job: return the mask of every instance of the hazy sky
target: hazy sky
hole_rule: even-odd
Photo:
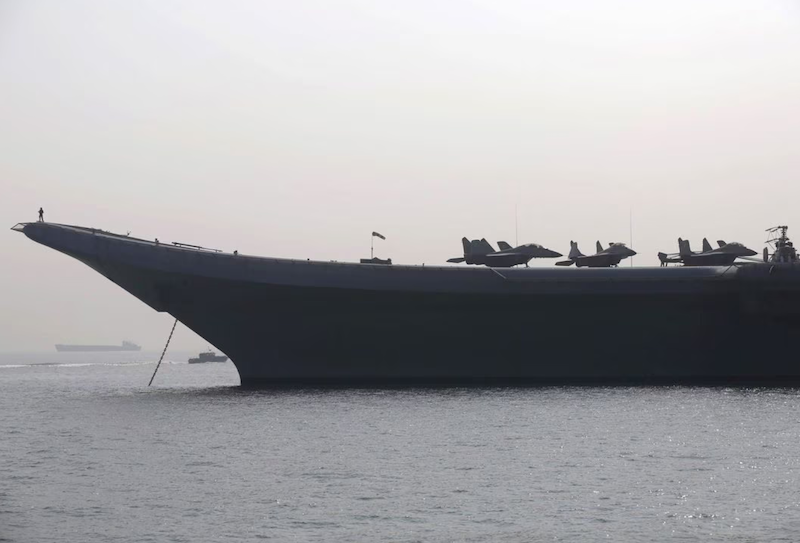
[[[49,220],[257,254],[318,259],[356,260],[368,254],[373,229],[387,236],[375,253],[399,263],[440,263],[461,253],[461,236],[514,241],[516,205],[520,242],[537,242],[566,253],[573,238],[587,254],[596,241],[628,241],[631,209],[636,265],[657,265],[656,251],[677,249],[676,237],[737,240],[761,251],[765,228],[784,222],[800,240],[800,6],[796,0],[618,1],[451,0],[227,1],[0,1],[0,214],[6,227],[34,219],[40,205]],[[84,265],[7,230],[0,235],[0,351],[50,350],[55,342],[116,342],[129,337],[151,350],[161,349],[172,323]],[[206,344],[185,328],[177,329],[175,348],[201,348]]]

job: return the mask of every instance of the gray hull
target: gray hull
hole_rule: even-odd
[[[800,269],[756,264],[724,268],[506,269],[499,272],[486,268],[397,266],[308,262],[215,253],[162,245],[78,227],[33,223],[20,227],[29,238],[81,260],[158,311],[167,311],[229,356],[237,368],[243,385],[388,385],[695,384],[778,385],[800,384]]]

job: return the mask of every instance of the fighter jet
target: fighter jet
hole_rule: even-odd
[[[485,239],[477,240],[470,240],[465,237],[461,239],[465,256],[447,259],[449,263],[460,263],[464,262],[469,265],[484,265],[490,267],[510,267],[523,264],[527,267],[529,261],[534,258],[555,258],[563,256],[559,253],[548,249],[538,244],[526,244],[516,247],[512,247],[504,241],[497,242],[501,250],[497,251]]]
[[[596,242],[596,254],[592,255],[583,255],[578,248],[578,243],[570,240],[571,249],[567,260],[557,262],[556,265],[561,266],[569,266],[574,264],[578,267],[613,267],[618,265],[622,259],[636,255],[636,252],[626,247],[625,243],[617,243],[611,242],[608,248],[604,249],[599,241]]]
[[[722,266],[731,265],[737,258],[754,256],[758,253],[737,242],[727,243],[721,240],[717,241],[719,247],[714,249],[705,237],[703,241],[703,250],[699,252],[692,252],[689,241],[678,238],[679,252],[671,254],[659,252],[658,256],[662,266],[666,266],[670,263],[681,263],[685,266]]]

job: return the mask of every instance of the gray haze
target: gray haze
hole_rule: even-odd
[[[440,263],[461,252],[461,236],[515,242],[514,208],[518,208],[519,242],[537,242],[566,254],[572,238],[588,251],[596,241],[628,241],[631,208],[636,265],[657,265],[657,250],[677,250],[676,237],[737,240],[760,251],[765,227],[787,222],[799,239],[800,169],[800,9],[796,1],[645,1],[567,2],[506,0],[376,2],[371,0],[265,2],[151,1],[0,1],[0,216],[5,227],[34,219],[40,205],[49,220],[265,255],[354,261],[367,255],[373,229],[388,236],[376,242],[376,255],[400,263]],[[85,266],[8,231],[0,235],[0,351],[49,350],[55,342],[136,340],[152,350],[161,348],[172,323]],[[175,348],[206,346],[184,327],[176,332]]]

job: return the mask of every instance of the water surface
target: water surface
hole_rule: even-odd
[[[187,365],[185,355],[169,354],[152,387],[146,387],[158,355],[153,353],[44,354],[0,356],[0,540],[28,542],[145,541],[496,541],[505,542],[577,540],[800,541],[800,496],[797,485],[800,395],[795,389],[595,388],[400,390],[241,390],[232,364]]]

